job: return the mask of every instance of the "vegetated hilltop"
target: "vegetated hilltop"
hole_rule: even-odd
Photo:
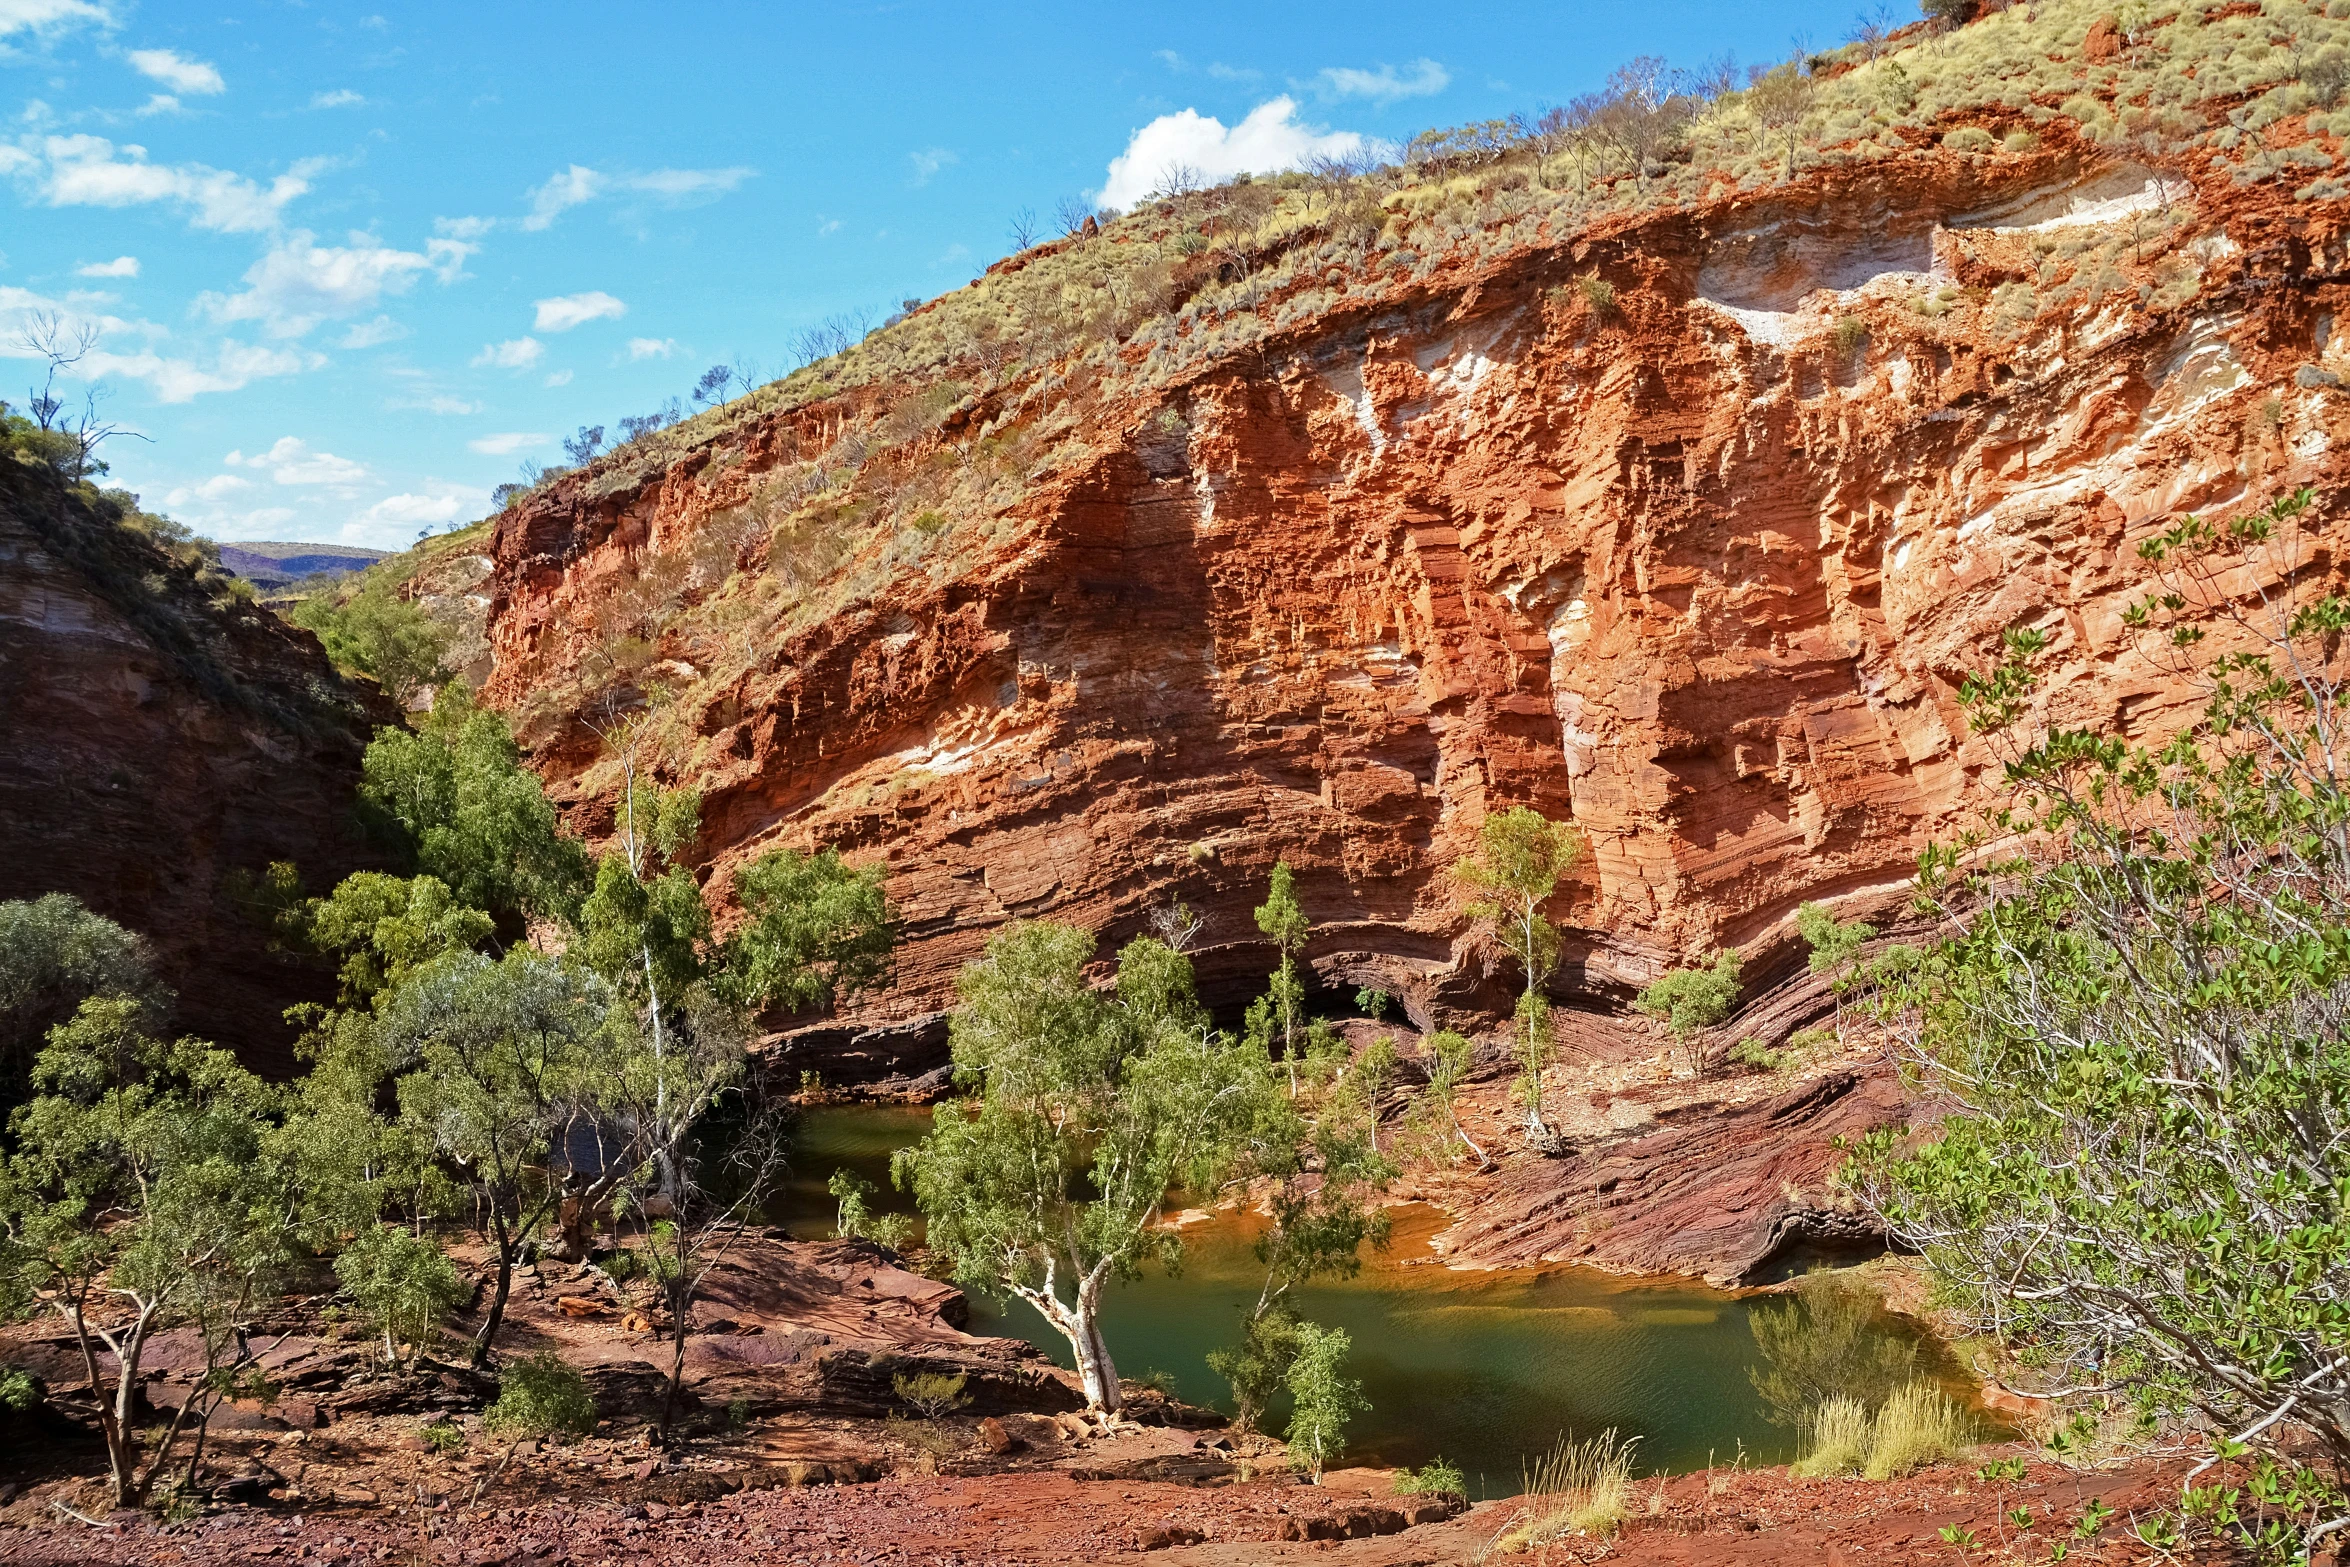
[[[241,541],[218,546],[221,566],[247,580],[264,593],[282,592],[315,577],[333,576],[363,569],[373,562],[387,558],[388,552],[357,547],[303,542],[275,542]]]
[[[1689,954],[1737,943],[1768,980],[1799,900],[1890,891],[1998,780],[1994,757],[1961,721],[1954,688],[2020,622],[2055,637],[2062,717],[2158,733],[2194,698],[2120,620],[2143,585],[2133,542],[2175,516],[2315,485],[2313,569],[2335,570],[2346,352],[2333,327],[2343,284],[2350,23],[2303,4],[2151,5],[2118,24],[2093,4],[2061,1],[1854,45],[1734,91],[1637,67],[1570,113],[1423,137],[1406,164],[1184,191],[1018,256],[788,378],[541,484],[494,520],[487,682],[586,831],[602,836],[618,786],[589,720],[651,692],[667,703],[665,777],[705,791],[698,858],[726,871],[776,842],[886,855],[906,925],[897,993],[861,1021],[932,1036],[954,972],[1008,918],[1053,914],[1120,941],[1177,898],[1207,916],[1200,974],[1209,1000],[1236,1000],[1266,967],[1249,914],[1278,855],[1298,868],[1322,978],[1397,992],[1416,1016],[1499,1004],[1448,874],[1488,810],[1525,802],[1577,823],[1594,852],[1551,910],[1568,928],[1557,993],[1607,1003]]]
[[[257,1067],[288,1067],[291,1036],[279,1016],[290,1003],[331,997],[332,975],[276,952],[270,920],[238,892],[276,860],[294,861],[320,886],[366,861],[354,811],[361,753],[373,726],[393,716],[388,704],[337,675],[314,639],[253,605],[251,587],[222,572],[214,549],[118,490],[99,490],[77,456],[0,410],[0,819],[7,823],[7,851],[0,854],[0,900],[67,892],[149,939],[179,999],[173,1026],[236,1048]]]

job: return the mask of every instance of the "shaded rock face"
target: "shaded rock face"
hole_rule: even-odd
[[[186,646],[166,648],[59,545],[51,498],[0,482],[0,814],[8,840],[0,859],[0,899],[66,892],[153,942],[163,976],[180,994],[173,1027],[234,1048],[258,1069],[286,1072],[293,1066],[282,1010],[300,1000],[332,1000],[332,973],[271,951],[269,924],[232,894],[237,873],[259,876],[273,860],[295,861],[314,891],[367,861],[352,809],[371,719],[388,720],[338,678],[314,638],[260,611],[215,611],[191,593],[161,609],[189,631]]]
[[[1499,1267],[1577,1261],[1625,1272],[1696,1275],[1722,1287],[1754,1282],[1769,1262],[1796,1246],[1874,1248],[1884,1237],[1871,1218],[1830,1205],[1830,1178],[1859,1136],[1907,1121],[1903,1095],[1891,1071],[1835,1071],[1796,1086],[1772,1100],[1728,1110],[1708,1105],[1689,1105],[1661,1129],[1564,1158],[1527,1161],[1506,1171],[1470,1217],[1443,1238],[1456,1261]]]
[[[911,580],[795,635],[722,691],[689,687],[679,776],[705,790],[703,855],[717,874],[772,845],[826,843],[885,858],[905,926],[897,987],[841,1024],[875,1052],[930,1066],[954,973],[1008,919],[1051,916],[1102,930],[1105,955],[1176,899],[1207,917],[1198,963],[1208,999],[1228,1007],[1258,990],[1269,961],[1250,917],[1276,857],[1296,866],[1323,983],[1396,992],[1419,1023],[1504,1011],[1509,977],[1471,933],[1451,874],[1488,810],[1526,803],[1578,824],[1592,853],[1550,910],[1568,932],[1558,997],[1597,1008],[1720,944],[1784,949],[1798,902],[1889,891],[1997,785],[1996,758],[1962,723],[1955,686],[2019,622],[2052,632],[2051,715],[2146,737],[2182,720],[2201,700],[2121,624],[2147,582],[2133,545],[2183,512],[2255,505],[2301,482],[2319,486],[2314,560],[2334,548],[2342,400],[2294,370],[2334,360],[2338,212],[2051,157],[2003,171],[1953,156],[1896,188],[1865,177],[1632,220],[1456,269],[1282,329],[1261,352],[1132,401],[1024,500],[995,554],[943,586]],[[493,700],[518,705],[546,669],[578,669],[593,655],[598,597],[733,502],[800,413],[776,415],[616,496],[560,486],[499,522],[490,624]],[[2176,224],[2157,244],[2198,287],[1940,319],[1918,305],[2031,278],[2043,240],[2167,207]],[[539,758],[592,833],[610,812],[578,787],[590,748],[566,731]]]

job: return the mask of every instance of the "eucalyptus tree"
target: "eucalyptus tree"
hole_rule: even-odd
[[[1519,1092],[1528,1110],[1528,1136],[1543,1139],[1544,1071],[1551,1045],[1549,1007],[1545,987],[1557,964],[1560,935],[1544,912],[1560,881],[1580,860],[1583,842],[1571,825],[1550,821],[1532,808],[1522,806],[1487,815],[1481,827],[1479,855],[1457,868],[1456,876],[1477,895],[1468,907],[1471,916],[1488,924],[1502,947],[1519,962],[1524,983],[1515,1014],[1520,1070]]]
[[[248,1333],[292,1258],[301,1226],[303,1193],[291,1162],[275,1155],[268,1132],[284,1111],[283,1095],[218,1049],[191,1039],[169,1044],[151,1037],[141,1002],[122,996],[93,998],[52,1032],[32,1071],[33,1098],[12,1115],[7,1157],[0,1161],[0,1309],[53,1313],[69,1331],[98,1415],[116,1507],[143,1506],[185,1431],[202,1431],[213,1404],[242,1385],[259,1360]],[[196,1387],[154,1434],[143,1431],[139,1406],[147,1355],[159,1332],[193,1328],[201,1357]]]
[[[1199,1012],[1189,960],[1151,937],[1132,941],[1119,955],[1115,988],[1098,992],[1085,979],[1096,938],[1066,925],[1038,922],[1009,926],[958,979],[959,1004],[950,1021],[955,1074],[970,1092],[943,1106],[928,1136],[898,1156],[894,1177],[912,1190],[928,1224],[928,1240],[966,1284],[1024,1299],[1068,1341],[1090,1407],[1114,1413],[1122,1402],[1115,1366],[1100,1326],[1100,1308],[1107,1285],[1180,1253],[1180,1234],[1160,1224],[1174,1189],[1211,1192],[1244,1158],[1247,1134],[1279,1092],[1263,1051],[1218,1035]]]

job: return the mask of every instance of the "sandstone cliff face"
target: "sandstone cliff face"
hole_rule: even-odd
[[[290,1035],[279,1014],[295,1001],[332,999],[332,974],[270,951],[268,922],[231,895],[236,872],[258,875],[275,859],[297,862],[314,891],[366,861],[353,814],[361,753],[374,721],[389,719],[337,677],[313,638],[261,612],[216,610],[135,548],[111,553],[152,576],[111,592],[90,570],[110,552],[68,549],[64,528],[107,526],[82,517],[60,522],[51,492],[0,472],[0,815],[8,834],[0,860],[0,899],[65,892],[154,942],[164,978],[180,992],[174,1027],[235,1048],[260,1069],[290,1070]],[[158,639],[155,627],[175,628],[185,639]]]
[[[1396,991],[1417,1019],[1491,1007],[1504,987],[1467,928],[1448,874],[1488,810],[1527,802],[1578,824],[1593,852],[1552,910],[1569,935],[1558,995],[1603,1010],[1664,969],[1723,944],[1777,967],[1800,899],[1882,895],[1997,782],[1993,755],[1961,722],[1954,687],[2016,623],[2054,634],[2053,712],[2148,735],[2198,699],[2138,647],[2119,614],[2146,586],[2133,543],[2180,513],[2255,504],[2304,482],[2320,491],[2307,565],[2330,572],[2339,532],[2342,204],[2190,185],[2081,150],[1995,158],[1944,156],[1606,224],[1395,285],[1360,278],[1332,305],[1170,388],[1105,394],[1082,442],[1014,506],[989,551],[943,584],[913,573],[770,646],[721,688],[698,678],[684,644],[659,647],[683,688],[673,774],[706,790],[703,853],[718,873],[773,844],[831,843],[885,859],[906,926],[898,986],[849,1022],[932,1039],[956,969],[1007,919],[1052,916],[1101,929],[1107,952],[1175,899],[1206,915],[1202,981],[1219,1004],[1252,994],[1268,964],[1249,915],[1276,857],[1297,866],[1324,981]],[[851,405],[774,416],[615,495],[565,484],[498,522],[489,630],[499,702],[597,657],[599,609],[661,552],[687,549],[816,420],[864,417]],[[536,729],[542,762],[591,834],[606,817],[583,732],[557,717]],[[2085,244],[2101,271],[2035,294]]]

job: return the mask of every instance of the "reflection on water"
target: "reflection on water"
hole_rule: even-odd
[[[1480,1495],[1514,1492],[1523,1465],[1565,1431],[1586,1435],[1610,1427],[1638,1437],[1641,1469],[1684,1471],[1745,1456],[1748,1462],[1781,1463],[1793,1456],[1792,1432],[1770,1423],[1747,1372],[1757,1358],[1749,1301],[1689,1283],[1625,1279],[1589,1270],[1470,1272],[1410,1261],[1432,1257],[1426,1241],[1446,1221],[1431,1208],[1398,1210],[1393,1245],[1351,1281],[1319,1281],[1293,1293],[1298,1312],[1353,1336],[1349,1374],[1360,1378],[1373,1407],[1349,1428],[1349,1455],[1359,1461],[1417,1465],[1439,1454],[1461,1465]],[[1263,1280],[1246,1221],[1221,1219],[1188,1228],[1181,1270],[1114,1287],[1105,1305],[1105,1332],[1124,1376],[1164,1370],[1187,1400],[1228,1408],[1226,1385],[1205,1366],[1206,1352],[1233,1339]],[[929,1112],[898,1107],[838,1107],[809,1113],[795,1148],[795,1184],[782,1219],[801,1235],[828,1235],[833,1204],[823,1185],[838,1165],[853,1167],[887,1189],[888,1151],[921,1133]],[[1026,1306],[974,1299],[972,1330],[1025,1337],[1069,1365],[1066,1343]]]

